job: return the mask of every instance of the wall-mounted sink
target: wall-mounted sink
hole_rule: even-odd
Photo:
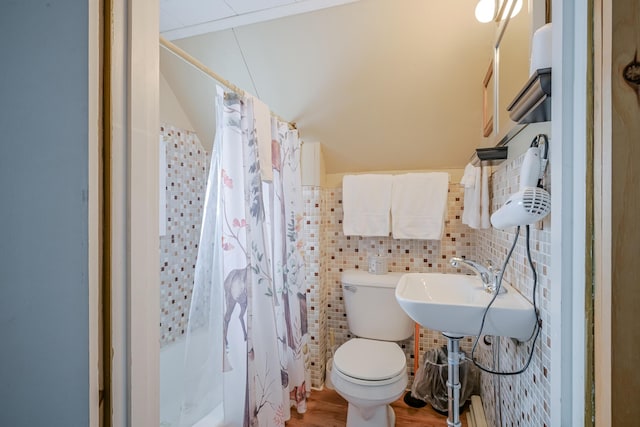
[[[424,327],[453,335],[464,336],[476,336],[479,331],[484,311],[493,296],[486,292],[479,277],[459,274],[423,273],[407,273],[402,276],[396,288],[396,298],[403,310],[415,321]],[[524,341],[530,338],[536,321],[533,305],[522,296],[518,291],[503,283],[508,292],[499,294],[489,311],[484,325],[483,334],[510,337]]]

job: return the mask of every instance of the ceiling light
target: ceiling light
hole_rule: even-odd
[[[478,21],[482,23],[487,23],[493,20],[495,16],[496,12],[496,0],[480,0],[477,5],[475,9],[475,16]]]
[[[501,8],[502,12],[500,19],[500,20],[504,20],[505,19],[508,12],[511,8],[512,7],[512,3],[515,1],[515,6],[513,6],[513,10],[511,13],[510,17],[512,18],[516,16],[520,11],[521,10],[523,5],[523,1],[522,0],[504,0],[504,4],[505,3],[503,8]]]
[[[475,9],[475,16],[478,21],[482,23],[487,23],[495,20],[497,21],[504,20],[514,1],[516,1],[511,14],[511,18],[515,17],[523,7],[523,0],[479,0]]]

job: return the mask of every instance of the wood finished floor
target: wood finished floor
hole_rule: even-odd
[[[346,423],[347,407],[347,402],[333,390],[325,389],[321,391],[313,390],[310,397],[307,401],[307,410],[305,414],[299,414],[292,408],[291,419],[285,423],[287,427],[344,427]],[[447,426],[446,417],[436,412],[428,405],[422,408],[413,408],[405,404],[402,397],[391,405],[396,413],[396,427],[407,427],[412,426],[419,427],[438,427]],[[465,411],[460,416],[463,427],[467,427]]]

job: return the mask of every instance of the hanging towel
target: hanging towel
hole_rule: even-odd
[[[480,216],[482,176],[481,175],[481,168],[468,164],[465,169],[465,171],[460,184],[464,186],[464,202],[462,218],[462,223],[467,225],[472,228],[476,229],[480,227],[481,218]]]
[[[447,204],[449,174],[442,172],[434,172],[432,173],[413,173],[394,176],[392,194],[392,227],[393,237],[397,239],[415,239],[440,240],[443,235]]]
[[[346,236],[354,235],[363,236],[388,236],[390,232],[390,214],[391,200],[392,176],[380,174],[365,174],[363,175],[346,175],[343,179],[343,231]]]
[[[489,209],[489,176],[491,172],[491,167],[487,166],[482,166],[481,171],[481,193],[480,216],[480,228],[485,229],[489,228],[491,226],[490,222]]]
[[[488,179],[490,172],[490,167],[486,166],[478,167],[468,164],[465,169],[464,175],[459,183],[464,186],[464,203],[462,219],[462,223],[468,225],[472,228],[477,229],[489,228],[490,224],[489,215],[489,204]]]
[[[264,102],[253,96],[254,116],[256,132],[256,137],[258,145],[259,164],[260,164],[261,177],[263,181],[273,181],[272,160],[272,142],[271,119],[271,113],[269,108]]]
[[[476,167],[475,167],[470,163],[468,163],[465,168],[463,175],[460,182],[461,185],[464,185],[465,188],[471,187],[472,189],[475,185],[476,174]]]

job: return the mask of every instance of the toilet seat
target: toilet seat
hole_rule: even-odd
[[[383,385],[397,381],[398,377],[406,374],[406,356],[400,347],[394,342],[370,340],[371,339],[354,338],[340,346],[335,353],[333,362],[336,373],[346,380],[363,385]]]

